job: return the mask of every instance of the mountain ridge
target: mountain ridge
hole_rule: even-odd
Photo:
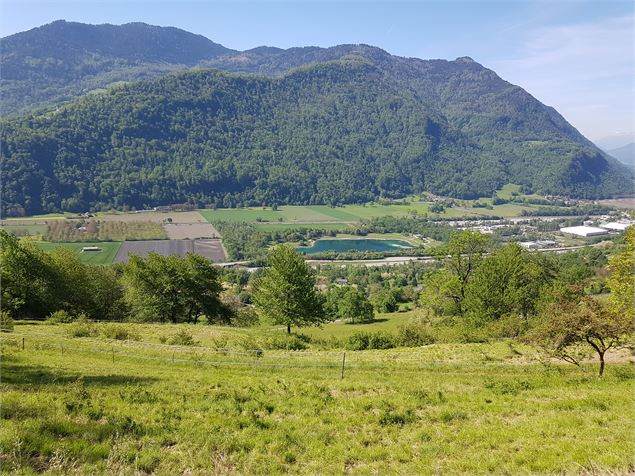
[[[594,198],[619,195],[632,189],[632,174],[585,138],[556,111],[467,56],[451,61],[395,57],[379,48],[361,44],[327,48],[311,47],[283,50],[268,48],[222,54],[207,62],[225,63],[225,69],[205,69],[161,71],[145,80],[124,83],[71,99],[67,103],[3,120],[3,155],[4,213],[38,212],[150,206],[187,202],[202,206],[219,206],[364,202],[381,197],[397,197],[426,190],[443,195],[467,198],[487,196],[506,182],[520,183],[526,191]],[[147,72],[145,63],[137,67]]]

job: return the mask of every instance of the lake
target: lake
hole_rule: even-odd
[[[298,251],[304,254],[312,254],[333,251],[337,252],[360,251],[372,251],[377,252],[396,251],[403,248],[412,248],[412,245],[406,241],[400,240],[368,239],[319,239],[311,247],[297,247]]]

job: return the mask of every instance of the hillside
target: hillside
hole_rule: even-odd
[[[2,150],[5,212],[17,214],[127,206],[138,207],[189,201],[204,206],[364,202],[380,196],[395,197],[425,190],[459,197],[488,196],[503,183],[514,182],[539,192],[591,196],[612,195],[628,185],[621,168],[578,134],[559,115],[473,61],[434,61],[426,80],[439,86],[426,100],[418,94],[423,86],[408,87],[370,59],[356,55],[342,60],[298,69],[276,79],[204,71],[170,76],[151,82],[140,82],[82,98],[53,112],[5,120]],[[491,85],[492,78],[504,86]],[[444,82],[434,77],[444,74]]]
[[[451,61],[396,57],[376,47],[365,45],[281,49],[262,47],[240,53],[181,30],[137,23],[118,26],[57,22],[3,39],[3,98],[14,110],[69,100],[64,104],[4,118],[2,148],[3,214],[16,215],[65,210],[141,207],[187,202],[202,206],[353,203],[426,191],[463,198],[487,197],[504,183],[520,183],[525,191],[593,198],[619,195],[632,189],[632,173],[585,138],[554,109],[544,105],[521,88],[505,81],[467,56]],[[129,81],[96,91],[115,80]]]
[[[152,26],[142,23],[131,23],[123,25],[91,25],[73,22],[57,21],[41,27],[2,38],[2,49],[0,53],[1,85],[3,92],[0,102],[0,109],[3,115],[16,113],[36,107],[59,103],[119,82],[147,79],[190,68],[202,60],[234,52],[203,37],[176,28]]]

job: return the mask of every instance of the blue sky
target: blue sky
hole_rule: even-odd
[[[284,47],[313,45],[328,46],[344,43],[365,43],[378,46],[393,54],[412,57],[453,59],[460,56],[470,56],[507,80],[521,86],[546,104],[553,106],[592,141],[609,137],[630,137],[634,130],[634,7],[632,1],[533,0],[464,1],[350,2],[193,1],[146,0],[68,1],[2,0],[0,25],[2,36],[22,31],[59,19],[95,23],[122,23],[137,21],[166,26],[175,26],[207,37],[230,48],[246,49],[262,45]]]

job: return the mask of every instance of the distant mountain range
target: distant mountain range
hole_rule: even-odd
[[[608,154],[615,158],[622,163],[635,170],[635,143],[630,143],[621,147],[606,151]]]
[[[60,21],[2,39],[0,58],[3,120],[2,162],[3,214],[14,214],[102,208],[142,207],[170,203],[190,202],[202,206],[220,206],[362,202],[381,197],[396,197],[426,190],[445,195],[470,198],[488,195],[507,182],[521,184],[526,191],[586,197],[608,197],[630,192],[633,184],[632,173],[581,135],[559,113],[466,56],[452,61],[396,57],[367,44],[283,49],[265,47],[239,52],[185,31],[136,23],[124,25],[87,25]]]

